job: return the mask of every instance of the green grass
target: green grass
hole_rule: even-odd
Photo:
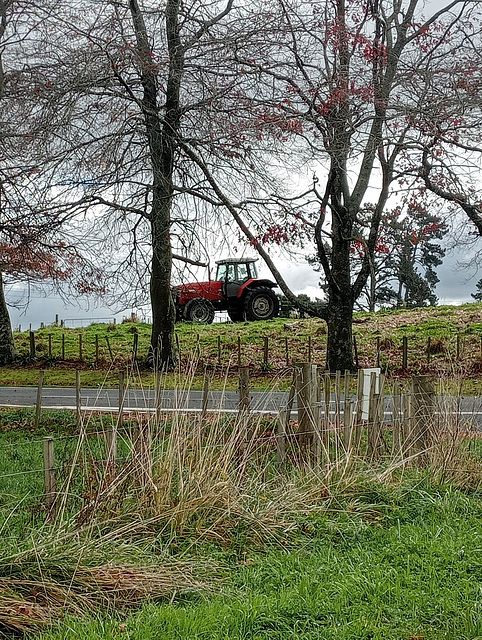
[[[319,639],[348,640],[400,640],[418,638],[426,640],[473,640],[482,637],[482,598],[480,590],[482,571],[482,500],[480,495],[467,495],[447,487],[434,488],[423,478],[377,492],[375,488],[339,498],[338,511],[301,517],[297,540],[284,548],[246,549],[241,557],[224,552],[226,584],[216,595],[191,598],[174,603],[147,604],[139,611],[128,615],[100,616],[80,620],[70,619],[55,629],[36,637],[40,640],[112,638],[180,640],[208,639],[217,640]],[[216,553],[218,562],[224,554]]]
[[[482,304],[469,304],[458,307],[440,307],[355,314],[354,329],[358,350],[360,367],[375,367],[377,360],[376,345],[380,341],[379,362],[391,379],[419,373],[431,373],[448,377],[456,375],[467,383],[463,393],[482,393],[480,374],[482,367]],[[192,388],[202,388],[204,366],[212,371],[214,388],[235,388],[237,384],[238,339],[241,345],[240,364],[250,365],[253,384],[258,389],[269,388],[274,379],[284,379],[286,385],[290,375],[290,363],[307,361],[310,349],[313,362],[323,368],[326,356],[326,324],[318,319],[290,319],[279,318],[266,322],[203,325],[191,323],[176,324],[176,343],[179,348],[180,366],[183,371],[195,360],[197,367],[193,375]],[[127,322],[119,325],[96,324],[80,329],[65,329],[52,325],[36,332],[36,358],[32,361],[30,354],[29,332],[15,333],[15,340],[20,356],[19,366],[0,368],[0,385],[34,385],[38,382],[38,369],[47,369],[47,385],[73,385],[73,369],[81,369],[83,386],[115,386],[119,370],[135,364],[137,383],[153,387],[153,376],[145,364],[149,345],[150,325]],[[409,341],[409,371],[402,371],[402,341],[405,336]],[[429,339],[437,343],[439,351],[428,358],[426,352]],[[174,386],[175,374],[165,376],[165,386]],[[137,360],[133,364],[133,348],[135,335],[138,340]],[[268,338],[268,358],[266,362],[264,350]],[[79,335],[82,339],[82,359],[79,348]],[[65,359],[62,358],[62,335],[64,342]],[[459,335],[459,358],[455,357]]]

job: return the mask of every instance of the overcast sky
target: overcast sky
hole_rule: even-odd
[[[103,306],[99,301],[77,298],[74,304],[68,305],[56,294],[45,297],[38,292],[32,291],[28,307],[19,309],[10,306],[12,325],[15,328],[21,325],[23,329],[38,328],[40,323],[49,324],[54,323],[57,313],[60,319],[68,320],[67,326],[80,326],[96,319],[106,321],[115,317],[118,322],[138,309],[113,309]],[[457,268],[457,261],[467,260],[469,256],[459,253],[446,256],[443,264],[437,271],[440,282],[437,287],[436,293],[439,298],[439,304],[460,304],[473,301],[470,294],[476,291],[476,281],[482,277],[482,270],[478,274],[474,264],[469,271]],[[282,274],[295,293],[305,293],[311,297],[320,297],[319,276],[308,264],[285,263],[279,267]],[[424,5],[426,14],[436,11],[446,4],[445,0],[428,0]],[[265,268],[260,268],[260,275],[270,277],[269,271]],[[18,297],[7,292],[7,301],[12,302]],[[151,315],[146,309],[147,319]]]

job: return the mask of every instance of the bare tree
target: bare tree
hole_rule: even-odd
[[[328,329],[327,365],[328,369],[353,369],[352,338],[353,305],[363,290],[373,267],[381,219],[389,198],[398,192],[429,187],[437,195],[450,200],[447,189],[442,194],[430,159],[437,152],[422,124],[437,108],[433,92],[441,66],[446,79],[459,64],[462,77],[467,71],[468,61],[457,54],[457,46],[467,41],[469,31],[473,33],[471,42],[477,42],[475,14],[478,3],[454,0],[427,17],[422,16],[423,3],[416,0],[398,1],[374,0],[370,2],[337,0],[315,5],[310,2],[281,0],[266,11],[266,19],[278,24],[284,40],[265,45],[262,59],[253,59],[248,48],[238,47],[237,60],[246,72],[261,79],[263,89],[257,92],[259,117],[270,122],[293,144],[295,151],[304,150],[305,157],[310,154],[318,176],[300,199],[283,202],[282,217],[288,209],[304,228],[310,227],[328,294],[327,304],[316,312],[327,321]],[[442,110],[437,118],[447,131],[443,142],[450,145],[457,127],[452,115]],[[460,91],[446,83],[443,90],[447,102],[467,101]],[[363,258],[357,269],[352,248],[361,241],[364,247]],[[463,209],[468,201],[468,195],[455,198]],[[370,216],[361,216],[370,202]],[[263,251],[262,242],[255,236],[259,250]],[[475,224],[477,212],[472,208],[472,218]]]
[[[63,124],[57,119],[58,109],[51,95],[53,67],[44,60],[41,44],[45,44],[44,21],[49,6],[46,2],[40,10],[34,3],[19,0],[5,0],[0,3],[0,142],[2,153],[0,164],[0,364],[12,363],[16,356],[9,314],[4,292],[4,282],[48,282],[54,285],[74,287],[77,292],[102,292],[104,288],[100,271],[87,257],[82,237],[83,233],[73,221],[76,215],[84,209],[83,201],[65,201],[59,188],[57,154],[52,148],[51,134],[54,123]]]

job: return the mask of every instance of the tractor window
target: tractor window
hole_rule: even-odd
[[[237,280],[241,282],[243,282],[249,279],[247,264],[242,264],[242,263],[237,265]]]
[[[227,265],[227,274],[226,281],[231,282],[235,281],[236,279],[235,270],[235,266],[234,264],[231,264]]]
[[[226,276],[227,265],[225,264],[219,264],[217,270],[217,280],[225,280]]]
[[[258,276],[256,266],[254,262],[252,262],[249,264],[250,276],[251,278],[256,279]]]

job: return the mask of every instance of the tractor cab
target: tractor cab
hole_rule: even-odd
[[[256,258],[231,258],[217,261],[216,281],[222,281],[222,285],[223,293],[226,298],[237,298],[241,287],[244,283],[250,280],[257,279]]]

